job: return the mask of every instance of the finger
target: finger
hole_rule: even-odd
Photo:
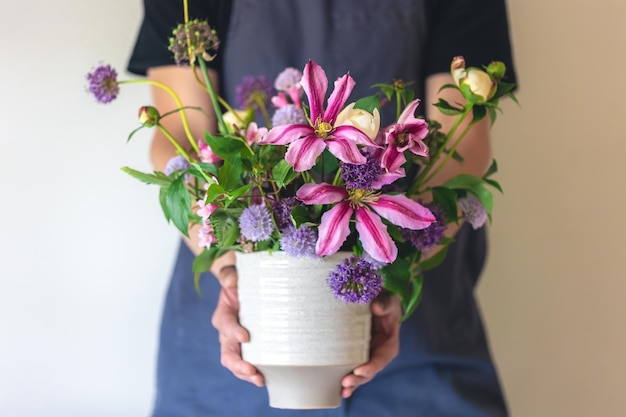
[[[213,314],[211,322],[213,326],[219,331],[220,343],[240,343],[249,341],[249,335],[246,329],[239,324],[238,317],[238,302],[236,298],[236,289],[231,290],[227,289],[223,289],[220,294],[216,308]]]
[[[215,259],[211,267],[211,271],[217,278],[223,288],[232,288],[236,287],[237,281],[236,270],[235,266],[236,262],[234,251],[230,251],[216,259]]]

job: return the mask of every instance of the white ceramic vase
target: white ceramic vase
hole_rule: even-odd
[[[370,305],[347,304],[335,298],[327,283],[327,276],[333,268],[351,253],[343,252],[324,258],[294,258],[283,252],[255,252],[251,253],[237,253],[238,289],[240,304],[240,323],[250,332],[250,342],[242,345],[243,358],[257,367],[265,378],[270,406],[276,408],[300,409],[335,408],[341,405],[341,379],[358,365],[368,361],[371,320]]]

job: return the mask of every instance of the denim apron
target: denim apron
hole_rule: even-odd
[[[506,416],[506,409],[496,372],[491,359],[479,311],[474,296],[474,289],[485,260],[486,244],[484,230],[476,231],[465,225],[459,232],[445,263],[425,277],[422,301],[415,314],[401,326],[400,353],[373,381],[361,387],[337,409],[301,411],[269,409],[266,391],[236,378],[220,364],[220,350],[217,333],[210,323],[220,289],[216,279],[208,273],[201,278],[202,297],[195,293],[191,271],[193,256],[183,243],[180,249],[165,303],[161,332],[154,417],[336,417],[340,416],[361,417],[463,417]],[[223,53],[222,91],[227,101],[234,103],[234,93],[238,83],[247,75],[264,75],[271,80],[287,66],[301,68],[311,58],[326,70],[331,88],[333,80],[349,70],[356,83],[352,98],[373,94],[370,85],[396,79],[423,81],[421,56],[427,31],[423,0],[291,0],[233,0],[230,25]],[[417,96],[422,97],[423,82],[415,82]],[[392,122],[393,114],[383,114],[384,123]]]

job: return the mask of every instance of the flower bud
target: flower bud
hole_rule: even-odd
[[[246,110],[231,110],[233,111],[228,111],[223,114],[223,119],[230,133],[236,132],[243,128],[246,128],[252,119],[253,115],[252,111]]]
[[[339,126],[346,125],[355,127],[367,135],[370,139],[374,140],[379,132],[380,124],[380,115],[377,109],[374,109],[373,114],[361,109],[354,109],[355,103],[351,103],[342,110],[337,117],[335,124],[335,126]]]
[[[504,76],[506,71],[506,67],[504,63],[500,61],[493,61],[486,68],[487,72],[493,79],[498,80],[502,79]]]
[[[451,65],[451,74],[456,84],[461,90],[463,93],[465,86],[472,95],[480,97],[482,103],[487,101],[496,93],[496,84],[490,75],[486,72],[480,69],[472,67],[466,69],[465,64],[465,60],[461,55],[453,58]],[[494,67],[494,70],[500,71],[500,67]]]
[[[159,112],[155,107],[151,106],[142,106],[139,110],[138,114],[139,120],[145,127],[154,127],[160,121],[160,116]]]
[[[484,71],[477,68],[468,68],[466,77],[461,80],[461,86],[464,85],[468,86],[472,94],[481,97],[482,101],[485,102],[489,100],[496,93],[496,84],[490,76]]]

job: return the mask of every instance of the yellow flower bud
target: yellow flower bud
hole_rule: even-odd
[[[483,70],[476,68],[470,68],[466,70],[466,77],[461,80],[460,85],[464,85],[468,86],[470,91],[475,95],[481,97],[483,102],[487,101],[496,93],[496,84],[490,76]]]
[[[231,111],[228,111],[223,114],[223,119],[225,124],[231,133],[246,128],[252,119],[253,114],[248,110],[235,110]]]
[[[355,127],[367,135],[370,139],[375,140],[380,127],[380,115],[377,109],[374,109],[373,114],[361,109],[354,109],[355,103],[351,103],[342,110],[337,117],[335,124],[335,126],[339,126],[346,125]]]
[[[156,125],[159,121],[160,117],[159,111],[155,107],[151,106],[142,106],[139,110],[138,115],[139,121],[146,127],[152,127]]]

